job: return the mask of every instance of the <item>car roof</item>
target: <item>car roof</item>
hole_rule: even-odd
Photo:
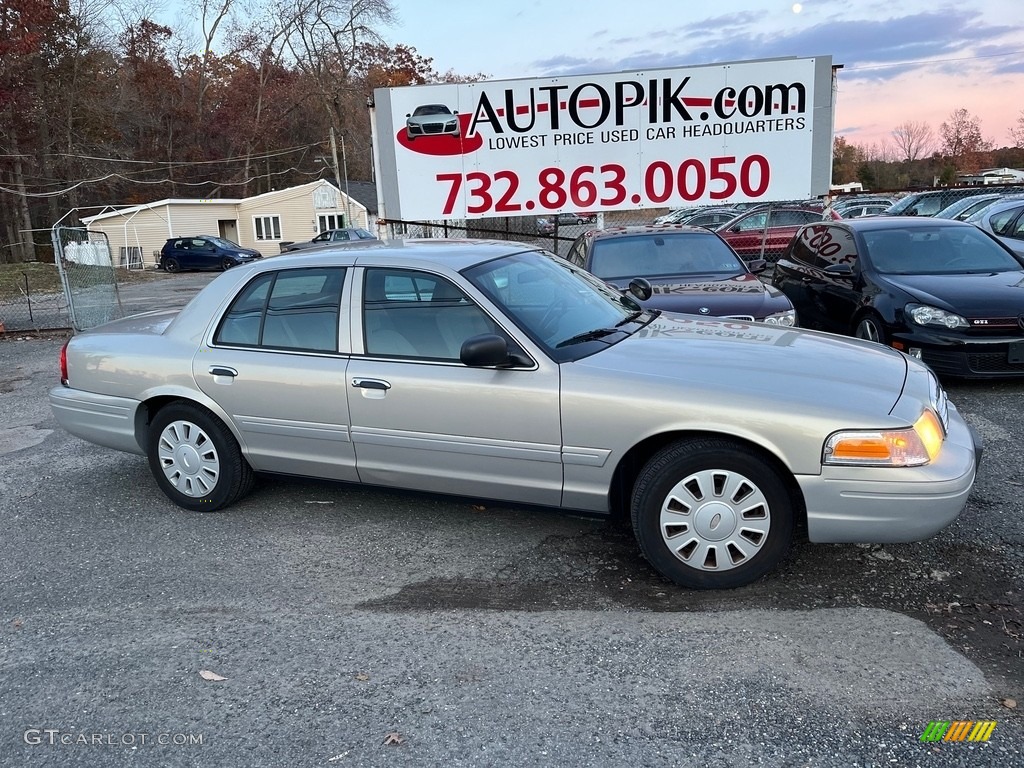
[[[714,233],[708,228],[672,223],[654,224],[631,225],[598,229],[592,229],[584,233],[584,237],[594,240],[606,239],[636,235],[652,234],[656,233],[661,234],[669,233],[674,234],[680,233],[710,235]]]
[[[488,260],[518,253],[544,251],[541,247],[521,242],[474,239],[435,239],[379,240],[363,240],[358,248],[343,244],[325,245],[312,251],[307,250],[284,254],[243,267],[258,272],[289,268],[303,268],[344,265],[372,266],[378,264],[440,267],[457,271]]]
[[[940,227],[964,227],[975,228],[970,223],[949,219],[938,219],[930,217],[896,216],[875,216],[866,218],[843,219],[824,223],[842,226],[855,231],[875,231],[891,229],[922,229]]]

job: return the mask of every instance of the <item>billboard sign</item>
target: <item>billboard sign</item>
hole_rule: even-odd
[[[831,176],[833,97],[831,56],[766,60],[634,72],[376,89],[374,96],[375,164],[387,219],[430,220],[535,215],[564,211],[587,212],[806,198],[827,193]]]

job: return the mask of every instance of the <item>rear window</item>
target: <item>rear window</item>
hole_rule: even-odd
[[[260,275],[246,286],[235,299],[222,320],[214,339],[214,344],[321,352],[336,352],[338,347],[338,331],[341,293],[345,272],[344,268],[286,270]]]

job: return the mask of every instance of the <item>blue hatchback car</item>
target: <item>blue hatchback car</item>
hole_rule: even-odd
[[[184,270],[226,270],[241,263],[248,263],[262,258],[262,254],[252,249],[245,248],[233,242],[220,237],[203,235],[191,237],[181,237],[168,239],[162,248],[158,267],[172,273]]]

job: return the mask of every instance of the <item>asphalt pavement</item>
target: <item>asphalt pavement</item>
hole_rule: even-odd
[[[933,539],[918,544],[875,546],[797,545],[781,569],[746,589],[712,593],[681,590],[664,581],[643,561],[629,532],[602,521],[559,512],[292,479],[262,478],[252,496],[221,514],[189,514],[159,492],[144,459],[89,445],[58,429],[45,397],[56,381],[60,337],[7,336],[0,348],[0,766],[837,766],[1007,766],[1024,764],[1024,721],[1012,701],[1023,701],[1024,509],[1021,492],[1024,383],[950,383],[950,396],[987,441],[978,482],[962,519]],[[931,721],[996,721],[987,742],[920,741]]]

